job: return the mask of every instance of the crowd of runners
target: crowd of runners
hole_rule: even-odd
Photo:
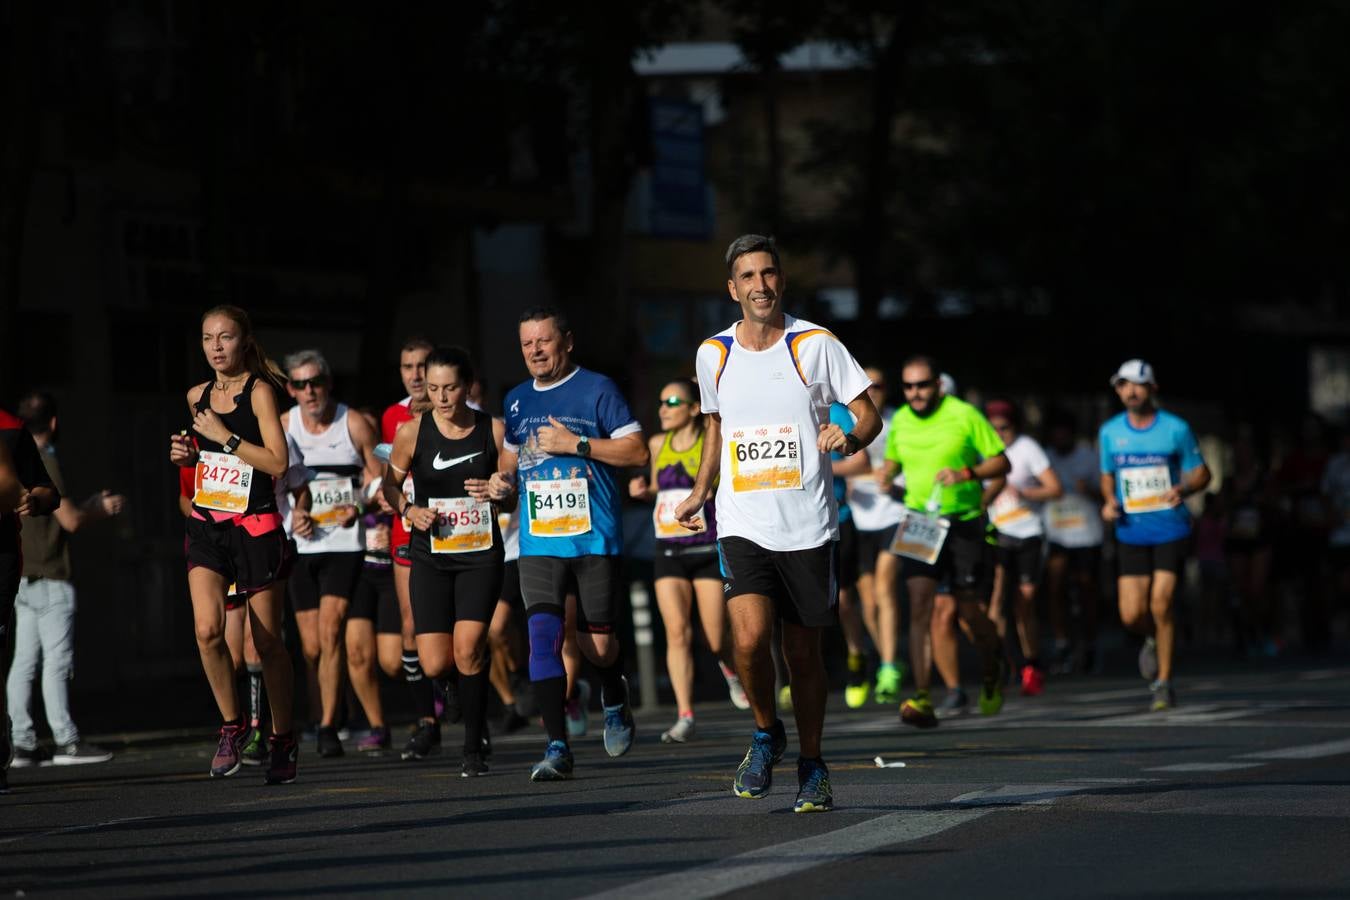
[[[570,778],[575,739],[589,731],[590,675],[598,682],[605,754],[628,754],[636,739],[623,626],[624,504],[652,504],[653,575],[677,717],[659,738],[676,746],[696,740],[695,646],[707,646],[725,682],[726,702],[749,713],[750,746],[731,780],[737,797],[762,798],[789,743],[782,715],[796,720],[798,812],[830,810],[834,799],[822,744],[829,682],[825,649],[843,638],[846,707],[884,710],[904,726],[932,728],[951,715],[998,715],[1010,689],[1035,698],[1052,676],[1095,669],[1105,546],[1121,623],[1138,637],[1142,705],[1160,713],[1176,705],[1177,589],[1191,553],[1226,563],[1203,571],[1236,582],[1233,640],[1262,650],[1271,639],[1266,587],[1275,532],[1273,476],[1242,451],[1221,492],[1206,494],[1212,474],[1190,425],[1159,406],[1155,372],[1138,358],[1102,375],[1122,410],[1093,432],[1060,410],[1039,417],[1041,444],[1016,403],[999,397],[974,406],[923,349],[864,367],[830,331],[785,312],[786,277],[772,239],[745,234],[726,250],[727,287],[740,319],[696,348],[689,375],[664,385],[657,397],[661,433],[647,436],[615,382],[574,362],[574,332],[561,310],[536,307],[521,314],[517,338],[528,377],[505,395],[499,416],[486,412],[472,356],[463,349],[410,338],[397,360],[405,396],[382,410],[353,408],[336,397],[330,362],[315,348],[270,361],[242,309],[221,305],[203,315],[200,340],[212,377],[187,389],[183,427],[168,438],[168,461],[178,468],[189,588],[200,660],[222,720],[210,776],[263,766],[268,785],[295,781],[302,742],[323,758],[348,753],[344,716],[349,688],[368,725],[351,750],[417,762],[441,751],[443,722],[462,723],[461,773],[468,778],[489,771],[492,730],[541,729],[542,756],[527,774],[535,782]],[[47,664],[68,659],[74,604],[60,533],[120,511],[124,499],[105,491],[77,507],[64,497],[51,448],[56,409],[49,400],[0,419],[0,509],[0,582],[0,610],[20,634],[7,689],[15,764],[101,762],[107,755],[80,742],[61,689],[48,694]],[[1342,581],[1350,539],[1350,456],[1345,447],[1318,469],[1312,491],[1335,498],[1325,531]],[[39,664],[57,753],[43,756],[27,708]],[[381,699],[383,681],[401,682],[416,721],[397,740]],[[283,631],[289,602],[300,651],[296,673]],[[292,711],[299,692],[315,729],[304,742]],[[64,642],[46,638],[52,605],[63,609]],[[960,642],[968,641],[979,668],[963,680]],[[1198,526],[1186,501],[1207,494]],[[1040,605],[1049,609],[1049,635],[1040,633]],[[488,726],[494,692],[503,718]],[[962,685],[979,685],[973,705]]]

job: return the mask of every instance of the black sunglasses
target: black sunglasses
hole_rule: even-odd
[[[692,405],[693,401],[684,399],[677,396],[672,396],[659,400],[657,405],[674,408],[683,405]]]
[[[932,386],[936,383],[936,379],[930,379],[915,382],[901,381],[902,388],[907,391],[910,390],[916,390]]]
[[[327,383],[327,378],[324,376],[317,376],[307,379],[289,379],[289,383],[292,388],[297,391],[301,391],[308,387],[324,387]]]

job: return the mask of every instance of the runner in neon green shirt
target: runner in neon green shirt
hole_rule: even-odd
[[[911,606],[910,652],[917,692],[901,706],[901,721],[919,727],[933,727],[938,723],[929,695],[932,665],[930,630],[934,601],[940,582],[956,596],[958,617],[970,628],[984,661],[980,709],[986,715],[1001,710],[1005,662],[995,626],[979,606],[989,593],[993,548],[986,540],[987,523],[982,510],[982,480],[1003,476],[1011,469],[1001,440],[980,411],[958,398],[942,395],[938,385],[938,368],[930,358],[917,355],[905,361],[901,376],[906,404],[895,415],[887,438],[887,483],[903,470],[905,476],[907,517],[901,524],[893,549],[901,555]]]

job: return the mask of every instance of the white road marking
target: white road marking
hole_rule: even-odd
[[[1244,763],[1236,762],[1197,762],[1195,763],[1184,763],[1158,767],[1147,768],[1142,771],[1155,772],[1183,773],[1194,772],[1218,772],[1235,771],[1261,767],[1264,764],[1257,762]]]
[[[1314,759],[1337,755],[1350,753],[1350,739],[1339,740],[1308,745],[1304,745],[1281,749],[1244,754],[1234,757],[1236,759],[1277,760],[1298,759]]]
[[[1106,782],[1100,780],[1089,782],[1072,781],[1049,783],[1015,784],[966,793],[953,799],[951,803],[966,806],[1014,806],[1047,805],[1064,796],[1090,791],[1104,786],[1140,783],[1144,779],[1119,779]]]
[[[709,898],[824,865],[836,864],[877,849],[920,839],[966,824],[993,811],[989,808],[935,811],[909,811],[892,813],[821,835],[764,847],[698,867],[623,885],[591,896],[608,900],[629,900],[636,896],[646,900],[691,900],[695,898]]]

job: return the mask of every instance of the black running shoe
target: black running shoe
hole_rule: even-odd
[[[481,776],[487,774],[489,770],[486,762],[482,754],[471,752],[464,754],[461,773],[462,777],[468,778]]]
[[[505,734],[512,734],[529,725],[529,720],[520,714],[515,707],[507,707],[503,713],[501,727]]]
[[[323,758],[336,758],[344,755],[344,750],[336,728],[331,726],[323,726],[318,729],[316,742],[318,755]]]
[[[420,721],[401,754],[401,758],[406,761],[424,759],[430,755],[439,751],[441,743],[441,730],[440,723],[436,721]]]
[[[265,776],[265,785],[280,785],[289,784],[296,781],[299,746],[293,731],[283,735],[274,734],[269,736],[270,764]]]

